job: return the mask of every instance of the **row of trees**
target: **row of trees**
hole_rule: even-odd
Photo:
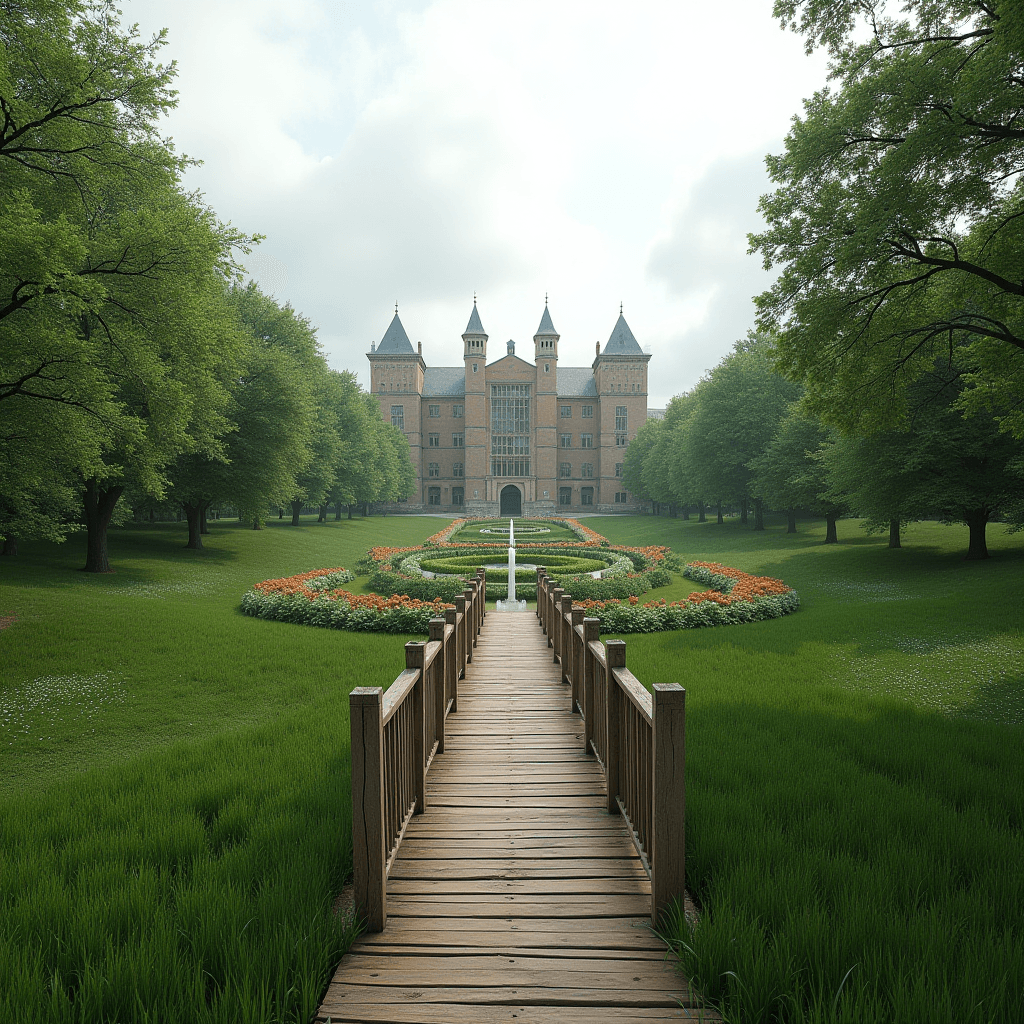
[[[968,558],[987,558],[986,523],[997,517],[1024,524],[1024,447],[989,414],[978,413],[966,418],[959,407],[964,382],[951,366],[938,364],[907,389],[909,416],[904,425],[867,434],[841,431],[807,411],[803,389],[773,368],[776,352],[771,339],[752,337],[741,343],[690,392],[672,399],[663,420],[648,420],[626,451],[624,481],[634,494],[684,510],[695,509],[703,520],[707,506],[716,508],[720,522],[724,506],[738,507],[745,522],[752,508],[754,530],[764,529],[764,512],[768,507],[789,512],[789,532],[795,532],[798,508],[827,519],[826,544],[837,541],[836,519],[849,514],[862,516],[869,530],[889,529],[891,547],[899,547],[901,527],[910,521],[927,518],[967,524],[970,531]]]
[[[106,0],[21,0],[0,10],[0,446],[0,533],[10,554],[19,536],[61,540],[84,521],[88,535],[87,571],[107,571],[106,530],[125,502],[172,497],[190,518],[190,545],[199,547],[202,515],[211,502],[230,501],[258,523],[268,504],[393,499],[407,494],[412,477],[405,438],[382,421],[374,401],[360,393],[353,375],[329,370],[308,321],[242,282],[238,256],[260,240],[223,223],[181,180],[191,161],[158,134],[157,121],[174,103],[174,66],[158,63],[163,34],[147,42],[120,28],[117,10]]]
[[[808,509],[827,518],[832,541],[838,515],[854,511],[898,545],[900,524],[927,516],[970,526],[970,557],[985,557],[985,524],[996,515],[1021,524],[1024,421],[1024,80],[1024,6],[1015,0],[774,0],[780,22],[828,53],[831,84],[810,99],[785,140],[785,152],[766,161],[776,190],[760,202],[767,227],[749,240],[778,279],[757,301],[760,339],[743,343],[690,393],[672,400],[663,422],[649,422],[626,454],[626,483],[635,493],[675,505],[752,504],[757,529],[765,506]]]

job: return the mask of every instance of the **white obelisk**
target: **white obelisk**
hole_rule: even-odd
[[[516,600],[515,583],[515,553],[514,520],[510,519],[508,557],[508,595],[506,600],[498,600],[497,605],[498,610],[507,611],[525,611],[527,607],[526,600]]]

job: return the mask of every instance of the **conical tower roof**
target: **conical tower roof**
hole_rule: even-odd
[[[380,344],[376,350],[376,354],[394,355],[405,354],[416,354],[396,310],[394,317]]]
[[[604,355],[640,355],[644,354],[620,311],[618,319],[602,353]]]
[[[477,307],[475,300],[467,327],[464,334],[475,334],[486,335]]]
[[[535,336],[553,336],[557,337],[558,333],[555,328],[551,319],[547,304],[546,303],[539,326]]]

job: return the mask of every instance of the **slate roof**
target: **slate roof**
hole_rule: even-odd
[[[486,334],[481,321],[475,300],[468,324],[464,334]]]
[[[649,409],[647,411],[647,419],[664,420],[666,409]]]
[[[554,327],[548,308],[546,304],[538,329],[535,336],[558,336],[558,333]]]
[[[557,371],[557,397],[562,398],[585,397],[597,397],[597,391],[592,369],[588,367],[559,367]]]
[[[448,396],[457,397],[465,395],[465,367],[426,367],[424,374],[423,397],[443,397]]]
[[[644,354],[626,322],[621,312],[602,354],[607,355],[640,355]]]
[[[392,355],[405,354],[416,354],[397,313],[397,311],[388,329],[376,350],[376,354]]]

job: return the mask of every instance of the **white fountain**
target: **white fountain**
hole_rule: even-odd
[[[514,521],[510,518],[508,558],[508,595],[507,600],[497,600],[497,609],[503,611],[524,612],[527,608],[527,602],[523,600],[517,600],[515,593],[515,567],[516,563],[515,554]]]

